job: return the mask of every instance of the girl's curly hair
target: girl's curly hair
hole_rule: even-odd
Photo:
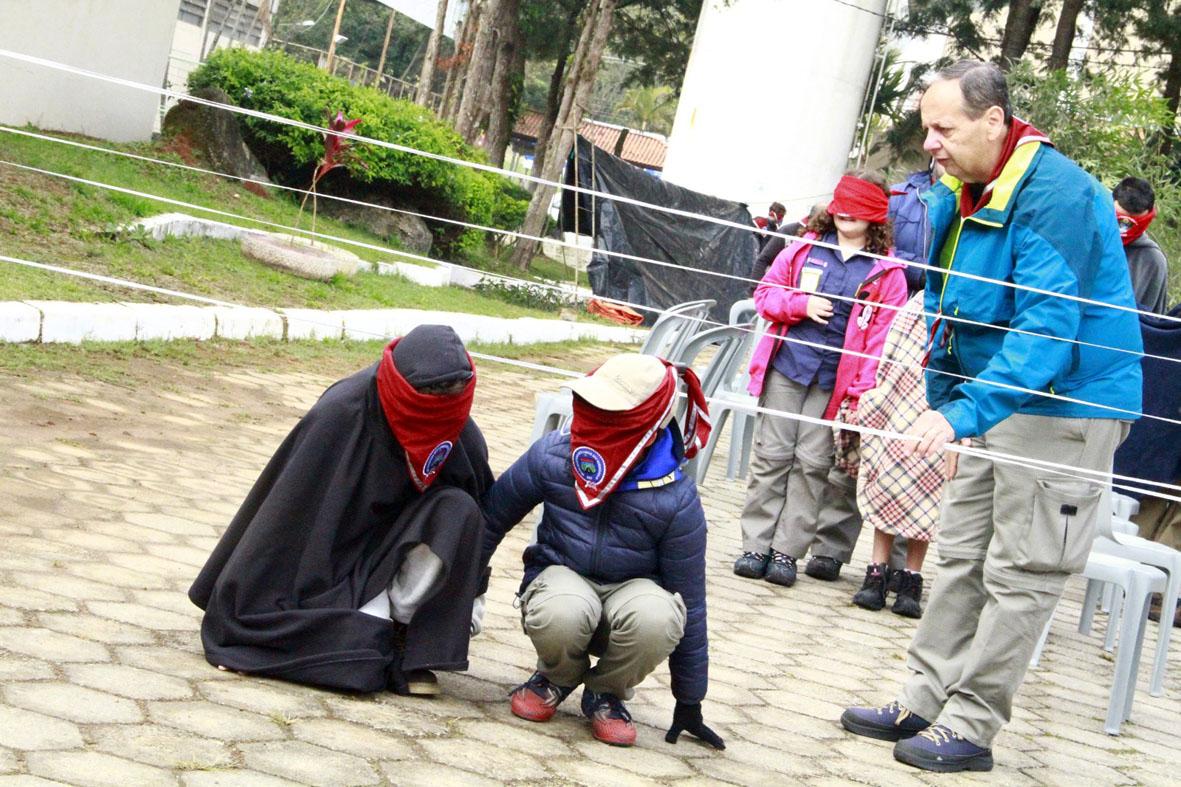
[[[893,244],[892,220],[888,219],[882,223],[869,223],[865,251],[875,254],[887,255]],[[828,233],[836,233],[836,228],[833,216],[825,211],[812,216],[805,229],[821,237]],[[880,187],[888,199],[890,192],[883,176],[878,171],[855,169],[847,171],[845,175],[861,179]]]

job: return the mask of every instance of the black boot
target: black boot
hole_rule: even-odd
[[[920,603],[923,587],[923,580],[921,574],[907,570],[896,572],[899,576],[899,586],[896,592],[896,598],[892,608],[893,613],[906,617],[917,619],[922,617],[922,609]]]
[[[886,600],[886,564],[871,564],[867,567],[866,576],[862,587],[853,598],[853,604],[868,610],[875,611],[881,610],[885,606]]]

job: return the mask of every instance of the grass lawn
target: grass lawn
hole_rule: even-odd
[[[0,165],[0,254],[86,271],[255,306],[319,308],[422,308],[506,316],[556,316],[549,312],[518,306],[459,288],[426,288],[397,277],[363,273],[326,282],[306,280],[274,270],[241,256],[236,242],[189,238],[157,241],[111,230],[141,217],[175,211],[201,213],[150,200]],[[300,221],[298,206],[290,194],[273,189],[264,197],[247,190],[239,182],[11,134],[1,134],[0,159],[15,162],[285,225],[310,227],[310,211]],[[28,299],[168,301],[168,298],[5,263],[0,281],[0,300]],[[390,244],[365,230],[321,216],[316,231],[390,249],[388,253],[352,246],[345,247],[369,261],[407,261]],[[86,139],[89,144],[180,162],[180,158],[163,143],[113,144]],[[215,220],[255,227],[252,223],[209,214]],[[550,260],[543,274],[561,274]]]
[[[65,374],[127,387],[162,383],[161,369],[174,368],[204,374],[212,374],[240,368],[298,371],[335,376],[342,376],[367,366],[380,358],[385,341],[358,342],[337,340],[286,342],[269,339],[242,341],[217,339],[208,341],[183,340],[115,343],[84,343],[80,345],[0,344],[0,375],[39,379],[48,374]],[[609,355],[634,349],[626,346],[584,341],[570,341],[527,345],[484,343],[468,344],[469,351],[505,358],[522,360],[585,372],[591,370]],[[476,359],[477,367],[495,363]]]

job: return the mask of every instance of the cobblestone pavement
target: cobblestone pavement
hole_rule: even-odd
[[[0,378],[0,784],[169,785],[477,785],[515,781],[589,785],[865,783],[903,785],[948,781],[894,763],[888,745],[844,734],[836,720],[846,704],[887,702],[898,685],[914,623],[886,612],[870,613],[849,605],[871,539],[863,538],[854,567],[835,585],[804,578],[790,591],[733,577],[728,566],[738,547],[736,520],[744,488],[714,473],[702,491],[712,527],[708,569],[712,676],[705,717],[729,743],[726,752],[714,752],[683,738],[675,747],[662,741],[673,705],[665,669],[649,679],[630,706],[640,726],[638,746],[624,751],[594,742],[573,701],[550,724],[530,724],[510,716],[506,692],[530,673],[532,651],[512,606],[528,524],[511,534],[497,556],[484,634],[472,642],[470,672],[443,676],[444,697],[417,701],[388,695],[348,696],[218,671],[203,661],[198,638],[199,615],[184,593],[275,445],[330,380],[307,373],[228,372],[204,377],[168,370],[166,386],[137,390],[55,376],[37,380]],[[1092,637],[1075,633],[1082,586],[1073,581],[1056,617],[1046,656],[1019,693],[1013,721],[997,740],[995,772],[961,780],[1009,784],[1176,784],[1181,726],[1181,644],[1173,650],[1165,698],[1151,698],[1142,677],[1132,721],[1117,738],[1101,732],[1113,662],[1101,652],[1102,621]],[[485,364],[475,412],[491,447],[494,470],[504,469],[525,447],[534,392],[554,387],[555,381]],[[1156,644],[1150,632],[1145,657]]]

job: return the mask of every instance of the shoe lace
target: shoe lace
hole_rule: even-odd
[[[956,740],[956,741],[963,740],[962,736],[945,726],[936,724],[929,727],[919,732],[919,735],[933,742],[938,746]]]
[[[540,697],[546,705],[557,706],[570,691],[558,686],[539,673],[534,673],[528,680],[515,688],[513,694],[522,689],[528,689]]]
[[[795,565],[797,561],[795,557],[773,550],[771,552],[773,562],[782,565]]]
[[[618,719],[628,722],[633,721],[630,713],[619,698],[610,694],[602,694],[597,697],[594,713],[604,718]]]
[[[883,715],[895,715],[894,724],[896,725],[900,724],[906,719],[914,714],[909,709],[900,705],[897,701],[893,701],[878,711]]]
[[[765,554],[751,551],[748,551],[743,553],[742,557],[745,559],[750,559],[758,561],[762,561],[766,560],[767,556]]]

